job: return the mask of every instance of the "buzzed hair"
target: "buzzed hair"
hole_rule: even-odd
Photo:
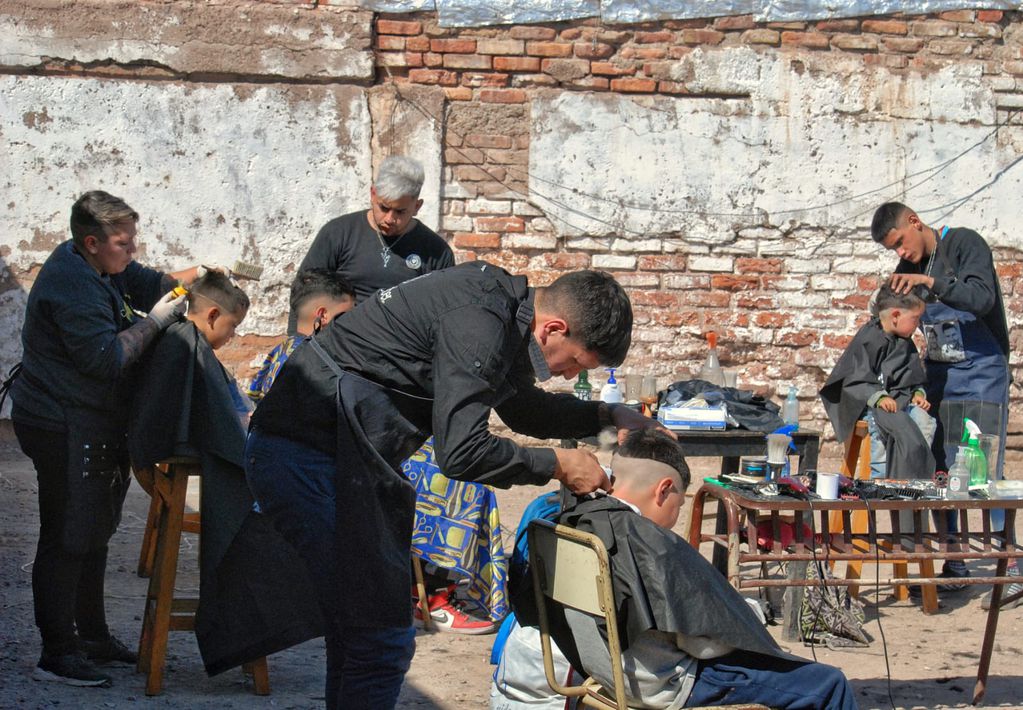
[[[906,213],[912,211],[909,207],[902,203],[892,201],[882,204],[875,212],[872,219],[871,230],[873,240],[877,243],[883,243],[884,239],[892,230],[896,228],[901,217]]]
[[[349,297],[354,303],[356,296],[353,286],[345,278],[335,271],[329,269],[317,268],[300,271],[295,278],[291,286],[289,300],[292,311],[297,312],[306,303],[315,297],[324,296],[339,302]]]
[[[189,286],[187,299],[189,312],[199,307],[202,299],[210,301],[234,315],[242,315],[249,309],[250,301],[245,292],[233,283],[229,277],[217,271],[211,270]]]
[[[630,347],[633,317],[630,299],[623,288],[610,274],[600,271],[585,270],[566,274],[560,277],[542,291],[540,301],[545,310],[565,319],[569,327],[568,337],[582,344],[586,350],[595,352],[603,365],[616,367],[624,361]]]
[[[879,317],[882,312],[892,309],[916,310],[925,307],[926,302],[919,290],[926,287],[916,287],[908,293],[899,293],[893,290],[890,280],[881,286],[870,305],[870,311],[873,316]]]
[[[105,242],[109,235],[109,229],[118,223],[129,220],[137,222],[140,216],[122,199],[100,190],[83,193],[72,206],[70,220],[70,229],[75,246],[83,247],[85,237],[91,235],[101,242]]]
[[[628,458],[654,460],[669,466],[678,472],[681,482],[681,486],[683,491],[689,487],[691,478],[690,470],[678,442],[665,432],[654,428],[646,428],[631,431],[618,449],[618,455]]]

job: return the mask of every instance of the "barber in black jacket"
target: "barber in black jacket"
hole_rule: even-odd
[[[542,485],[554,478],[580,494],[610,487],[595,457],[587,451],[521,446],[488,431],[491,410],[516,432],[544,438],[578,438],[595,434],[605,425],[623,430],[657,425],[634,411],[540,390],[535,383],[559,374],[569,380],[585,369],[621,364],[631,343],[632,312],[629,299],[619,284],[606,273],[587,271],[566,274],[546,288],[530,288],[525,277],[512,275],[482,261],[433,273],[380,291],[294,352],[254,415],[246,452],[246,475],[260,507],[301,554],[315,582],[327,624],[327,708],[393,708],[414,651],[408,565],[415,499],[414,487],[400,474],[400,463],[433,433],[439,466],[449,477],[506,487],[516,484]]]

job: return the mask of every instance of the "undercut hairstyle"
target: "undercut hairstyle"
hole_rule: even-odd
[[[892,201],[882,204],[875,212],[872,219],[871,228],[872,239],[877,243],[882,243],[891,230],[896,228],[901,217],[912,209],[901,203]]]
[[[297,312],[310,300],[317,297],[326,297],[338,302],[349,298],[354,302],[356,298],[354,288],[346,279],[336,272],[328,269],[317,268],[300,271],[295,278],[290,289],[289,305],[293,311]]]
[[[425,174],[422,166],[419,162],[405,156],[394,156],[386,158],[381,164],[374,185],[375,192],[378,197],[385,200],[396,200],[406,197],[418,198],[425,180]]]
[[[244,315],[250,307],[250,300],[244,291],[233,283],[229,277],[217,271],[210,270],[202,277],[196,280],[188,289],[187,301],[189,313],[196,308],[203,307],[202,300],[209,301],[233,315]]]
[[[665,432],[654,428],[645,428],[630,432],[618,450],[618,455],[628,458],[654,460],[674,468],[678,473],[681,480],[681,485],[683,492],[689,487],[691,478],[690,470],[678,442]]]
[[[85,237],[91,235],[101,242],[105,242],[110,234],[110,229],[118,223],[130,220],[137,223],[140,215],[123,200],[106,192],[97,190],[84,193],[76,201],[71,208],[70,226],[73,242],[76,246],[83,247]]]
[[[893,290],[890,282],[886,282],[879,289],[870,305],[870,314],[878,318],[882,312],[892,309],[917,310],[925,307],[926,301],[919,288],[923,288],[926,292],[925,287],[917,287],[907,293],[898,293]]]
[[[597,355],[603,365],[616,367],[624,361],[630,347],[633,317],[630,299],[622,287],[610,274],[600,271],[584,270],[563,275],[542,291],[541,304],[546,311],[565,319],[569,329],[568,336]]]

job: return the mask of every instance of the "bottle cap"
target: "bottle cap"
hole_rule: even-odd
[[[713,349],[716,348],[717,342],[717,335],[715,331],[709,331],[706,336],[707,338],[708,346]]]

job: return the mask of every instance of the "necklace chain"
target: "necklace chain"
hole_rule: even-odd
[[[389,245],[385,241],[380,231],[376,221],[371,212],[370,215],[372,219],[372,226],[381,246],[381,251],[380,253],[384,268],[386,269],[393,254],[392,249],[399,242],[412,230],[408,229]]]

